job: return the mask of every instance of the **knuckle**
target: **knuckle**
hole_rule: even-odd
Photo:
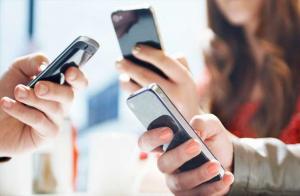
[[[193,128],[198,129],[202,129],[203,127],[203,123],[204,125],[205,121],[203,117],[203,115],[196,115],[198,116],[194,116],[191,121],[191,124]]]
[[[217,185],[216,183],[214,187],[213,185],[213,191],[216,193],[220,193],[218,192],[222,191],[223,187],[221,184],[217,183]]]
[[[38,52],[36,53],[34,53],[31,58],[35,59],[39,59],[44,60],[42,59],[47,59],[46,55],[44,53]]]
[[[220,193],[227,188],[229,187],[225,187],[225,184],[224,186],[223,181],[219,181],[215,183],[211,186],[211,192],[216,194],[213,195],[221,195]]]
[[[32,118],[32,124],[38,127],[43,127],[46,121],[46,117],[42,114],[38,112],[36,112],[31,116]]]
[[[169,178],[169,185],[170,189],[174,192],[178,192],[182,191],[184,187],[183,183],[181,179],[178,175],[174,176],[173,176]]]
[[[169,173],[167,164],[165,163],[167,162],[165,156],[167,154],[164,154],[158,158],[157,163],[158,168],[161,172],[166,174]]]
[[[45,54],[41,53],[35,53],[31,56],[30,60],[33,65],[35,65],[40,64],[44,62],[48,63],[48,59]]]
[[[19,115],[23,116],[27,115],[27,114],[24,108],[17,102],[16,103],[14,109],[16,114],[17,113]]]
[[[202,171],[204,170],[198,169],[196,173],[195,171],[195,179],[197,179],[197,181],[201,182],[205,182],[206,180],[206,175],[207,177],[206,172]]]
[[[71,102],[72,101],[73,101],[75,97],[75,93],[74,93],[73,89],[70,88],[69,97]]]
[[[215,115],[211,114],[207,114],[207,117],[209,121],[214,123],[219,122],[219,120]]]
[[[183,146],[179,146],[181,147],[177,149],[176,148],[172,151],[174,151],[174,155],[172,156],[174,160],[172,160],[174,163],[175,161],[183,164],[184,163],[187,161],[188,161],[186,156],[187,152],[186,154],[184,147],[185,148],[186,145],[181,145]]]
[[[214,115],[212,114],[211,113],[208,117],[207,122],[207,126],[208,126],[217,130],[218,129],[222,127],[223,126],[219,119]]]
[[[63,110],[60,104],[58,103],[54,103],[51,107],[52,113],[56,115],[60,115],[59,116],[63,114]]]
[[[68,68],[66,72],[68,75],[69,73],[70,72],[77,72],[80,70],[76,67],[72,66]]]
[[[219,124],[219,120],[215,115],[211,114],[204,114],[200,115],[197,121],[197,125],[201,124],[201,127],[206,130],[211,129],[213,127],[214,127]]]

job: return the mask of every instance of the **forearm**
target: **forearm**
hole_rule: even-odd
[[[235,183],[232,185],[232,189],[230,195],[252,194],[287,195],[298,195],[300,191],[300,185],[299,181],[300,175],[300,145],[286,145],[279,140],[275,139],[237,139],[234,144],[234,167]]]

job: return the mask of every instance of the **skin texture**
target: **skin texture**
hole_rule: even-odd
[[[60,127],[74,97],[74,88],[82,88],[87,86],[87,80],[84,75],[79,69],[72,67],[67,70],[65,74],[66,80],[70,86],[56,84],[51,82],[43,81],[38,82],[33,90],[25,86],[33,77],[43,70],[41,65],[49,63],[47,59],[43,54],[33,54],[27,56],[21,57],[16,60],[3,75],[0,80],[0,94],[1,98],[0,103],[0,156],[11,156],[35,149],[43,143],[54,137],[58,134]]]
[[[191,122],[191,125],[211,151],[220,162],[216,161],[211,161],[193,170],[178,173],[178,169],[182,164],[196,156],[202,151],[200,145],[197,140],[192,139],[174,149],[164,153],[162,153],[161,145],[169,143],[173,139],[172,131],[168,128],[162,128],[146,131],[139,139],[139,145],[141,149],[145,151],[159,152],[162,154],[158,159],[157,164],[160,171],[165,174],[167,186],[176,195],[223,195],[229,192],[230,186],[234,180],[233,174],[231,173],[233,160],[233,140],[236,138],[227,131],[216,116],[209,114],[203,114],[194,117]],[[222,164],[226,171],[222,180],[209,184],[202,184],[217,175],[220,168],[220,163]]]
[[[215,0],[219,8],[231,24],[239,26],[246,26],[250,24],[252,20],[256,21],[257,19],[264,0],[250,0],[252,1],[244,0]]]
[[[245,30],[246,36],[250,45],[251,50],[257,63],[257,64],[261,64],[264,56],[264,52],[257,39],[255,35],[256,31],[259,21],[259,14],[263,6],[264,0],[250,0],[252,1],[244,0],[215,0],[217,5],[226,18],[232,25],[239,26],[243,27]],[[253,96],[258,98],[257,94],[260,89],[257,86]]]
[[[133,51],[133,55],[137,58],[155,65],[165,73],[170,79],[167,80],[148,70],[142,67],[136,65],[127,60],[122,60],[116,63],[117,70],[121,73],[130,76],[128,77],[132,79],[137,82],[135,83],[129,80],[121,80],[121,87],[125,90],[131,93],[143,87],[155,82],[165,91],[177,107],[182,113],[186,119],[190,120],[193,116],[199,113],[200,109],[199,102],[197,94],[197,87],[188,68],[187,61],[183,58],[174,59],[162,51],[143,45],[138,45]]]

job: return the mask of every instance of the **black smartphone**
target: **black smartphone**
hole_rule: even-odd
[[[147,62],[142,61],[136,58],[132,54],[132,49],[138,44],[142,44],[150,46],[157,49],[163,49],[161,43],[158,29],[157,24],[155,20],[155,15],[153,9],[149,6],[140,8],[126,9],[116,11],[111,14],[111,19],[117,36],[123,57],[128,60],[138,65],[148,69],[167,79],[168,77],[159,69],[153,65]]]
[[[163,151],[168,151],[173,149],[190,139],[193,138],[199,141],[202,150],[200,154],[192,159],[183,164],[179,169],[182,172],[194,169],[200,166],[210,160],[217,160],[205,144],[189,124],[161,88],[156,84],[151,84],[151,85],[140,90],[130,96],[127,100],[127,105],[137,118],[144,126],[147,130],[151,130],[157,128],[165,127],[169,127],[174,133],[174,137],[170,144],[163,145]],[[223,176],[225,171],[223,167],[222,167],[217,176],[208,181],[208,183],[213,182],[220,180]]]
[[[56,83],[63,84],[65,83],[64,77],[64,73],[69,67],[73,66],[78,67],[84,65],[97,51],[99,47],[99,44],[94,40],[86,36],[80,36],[74,40],[55,60],[48,65],[46,69],[39,74],[31,81],[26,85],[32,88],[33,88],[38,81],[42,80],[51,81]]]

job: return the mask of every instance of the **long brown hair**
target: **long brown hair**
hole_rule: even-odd
[[[219,9],[214,0],[207,0],[209,25],[216,37],[211,42],[210,49],[205,54],[207,64],[212,77],[211,86],[211,112],[215,114],[223,121],[225,125],[229,125],[236,110],[242,104],[249,101],[256,82],[258,81],[263,93],[263,97],[260,101],[261,105],[251,121],[251,128],[261,137],[277,137],[282,129],[287,125],[295,109],[297,97],[299,93],[300,75],[300,25],[299,0],[264,0],[259,19],[259,24],[256,32],[256,36],[264,50],[265,54],[262,66],[258,66],[252,53],[244,31],[242,27],[235,26],[230,23]]]

